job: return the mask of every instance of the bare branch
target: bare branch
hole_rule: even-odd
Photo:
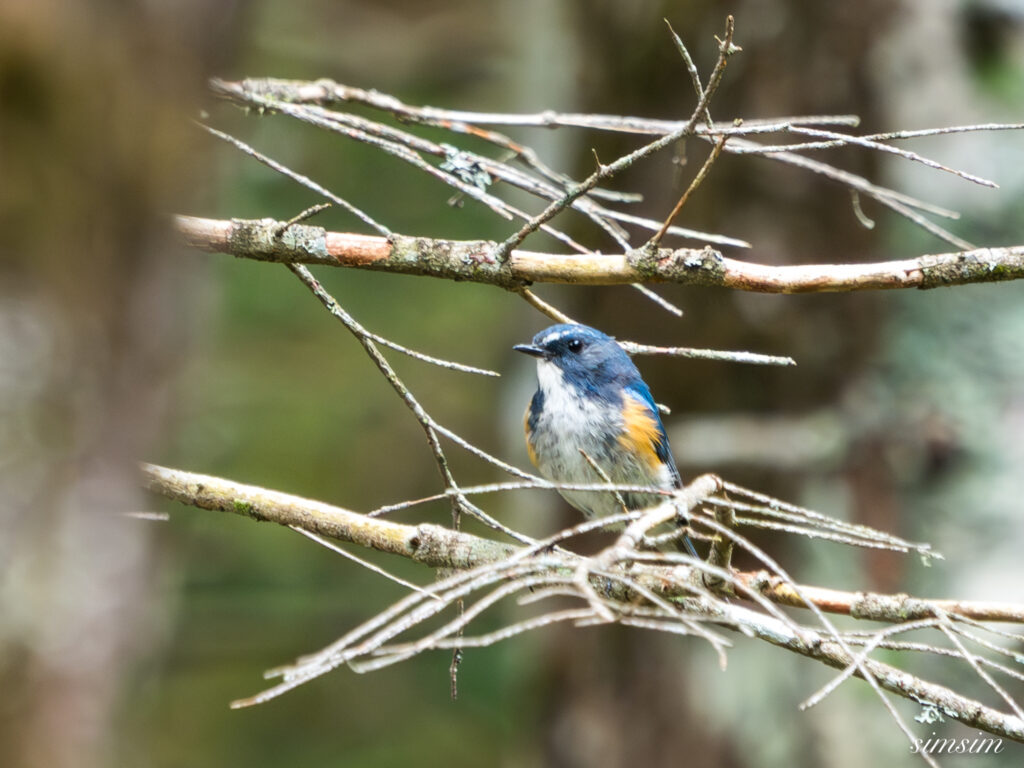
[[[709,172],[711,167],[720,155],[728,136],[723,135],[719,138],[705,162],[683,194],[661,227],[644,247],[654,249],[658,248],[662,239],[691,195],[701,184]]]
[[[883,142],[924,136],[983,131],[1020,130],[1024,124],[984,124],[882,133],[862,136],[818,129],[812,126],[851,126],[859,123],[855,115],[784,117],[768,120],[747,120],[743,124],[710,122],[706,103],[722,72],[717,66],[706,92],[701,88],[699,75],[681,40],[672,32],[673,39],[683,57],[704,107],[698,115],[705,123],[603,115],[569,115],[550,111],[533,115],[510,115],[466,112],[406,105],[390,96],[322,80],[312,83],[282,80],[248,80],[236,83],[213,81],[211,89],[242,104],[258,107],[260,112],[281,111],[307,121],[316,121],[313,104],[356,102],[390,112],[406,122],[434,125],[456,132],[482,137],[518,157],[548,183],[569,193],[581,191],[570,179],[545,167],[530,148],[479,126],[485,124],[580,128],[665,136],[675,134],[694,135],[710,141],[722,136],[735,137],[724,150],[736,154],[754,154],[819,174],[874,199],[934,235],[962,249],[973,249],[970,243],[922,216],[919,211],[957,219],[958,214],[875,184],[858,175],[797,153],[802,150],[859,146],[870,151],[891,153],[990,187],[994,183]],[[570,205],[583,211],[605,229],[614,221],[630,221],[655,231],[658,223],[598,206],[590,197],[603,197],[623,202],[628,198],[593,188],[577,201],[556,201],[549,210]],[[744,137],[773,133],[808,134],[825,137],[820,141],[773,145],[761,144]],[[673,233],[719,244],[738,244],[734,238],[673,228]],[[362,119],[331,112],[337,120]],[[541,196],[554,201],[553,189],[546,189]],[[610,170],[612,166],[600,166],[598,174]]]
[[[408,105],[391,95],[341,84],[327,78],[309,82],[276,78],[248,78],[237,82],[215,80],[210,84],[213,91],[225,86],[244,94],[257,94],[296,104],[335,105],[345,103],[357,103],[391,113],[404,121],[440,127],[493,141],[503,147],[521,150],[527,149],[505,137],[495,141],[493,132],[479,130],[478,125],[497,125],[546,128],[570,127],[640,134],[666,134],[678,129],[685,121],[596,114],[562,113],[552,110],[535,113],[489,113]],[[861,120],[855,115],[817,115],[813,116],[788,116],[764,120],[749,120],[744,123],[749,129],[765,133],[779,132],[789,125],[832,125],[857,126]],[[726,121],[705,130],[709,133],[718,134],[732,126]],[[964,126],[961,130],[993,130],[992,125]],[[893,133],[872,138],[905,138]],[[906,136],[931,135],[912,131]],[[958,129],[942,129],[943,133]]]
[[[796,362],[793,358],[786,356],[777,356],[765,355],[757,353],[728,351],[682,347],[664,347],[649,345],[628,341],[617,342],[631,355],[669,356],[693,359],[718,360],[750,364],[788,366],[795,366]]]
[[[862,620],[901,622],[933,616],[936,607],[946,612],[980,621],[1024,623],[1024,605],[983,601],[925,600],[903,594],[891,595],[868,592],[854,592],[802,585],[801,592],[822,610],[829,613],[844,614]],[[737,580],[776,603],[803,608],[804,602],[799,595],[779,578],[764,571],[737,574]]]
[[[841,670],[845,676],[867,676],[880,688],[931,706],[972,727],[1024,742],[1024,720],[867,657],[870,648],[892,642],[871,636],[866,649],[855,654],[847,645],[865,646],[863,638],[795,624],[783,616],[762,613],[716,598],[693,581],[694,569],[726,577],[739,594],[775,602],[876,620],[929,622],[946,614],[952,622],[959,616],[1024,623],[1024,607],[959,601],[915,601],[902,595],[862,595],[788,583],[788,590],[762,573],[727,572],[680,555],[637,551],[650,528],[675,517],[675,504],[584,523],[530,547],[506,545],[432,525],[404,525],[373,518],[323,503],[205,476],[145,464],[142,471],[145,485],[152,492],[196,507],[245,515],[409,558],[429,566],[460,569],[453,576],[420,588],[327,648],[275,674],[284,675],[283,683],[238,705],[261,703],[346,662],[366,671],[429,649],[487,644],[559,621],[593,622],[609,609],[617,622],[636,627],[700,634],[722,650],[722,641],[693,622],[711,621]],[[589,574],[585,581],[602,607],[547,613],[479,638],[459,636],[473,618],[506,597],[539,587],[534,602],[554,594],[578,594],[577,573]],[[583,531],[616,523],[618,517],[633,521],[612,547],[590,559],[551,548],[555,542]],[[464,600],[468,601],[465,612],[412,643],[389,645],[392,639]],[[706,476],[684,489],[677,502],[692,511],[722,486],[718,480]],[[913,628],[909,625],[882,631],[885,636]],[[981,670],[982,658],[972,653],[969,660]],[[494,589],[478,599],[474,594],[486,586]],[[968,658],[962,644],[956,656]],[[984,667],[998,671],[998,666],[985,662]]]
[[[430,524],[411,525],[391,522],[313,500],[211,476],[144,463],[142,470],[144,487],[153,493],[195,508],[239,514],[253,519],[301,529],[326,537],[402,556],[433,568],[471,568],[496,562],[525,551],[515,545],[503,544]],[[905,621],[932,615],[929,606],[937,606],[953,616],[974,620],[1024,624],[1024,605],[980,601],[924,600],[903,595],[852,592],[800,585],[799,590],[823,611],[871,621]],[[806,607],[794,590],[766,571],[736,572],[736,582],[780,605]],[[531,487],[588,490],[609,489],[635,493],[637,486],[586,484],[502,484],[461,489],[466,495]],[[572,528],[574,534],[616,523],[597,520]],[[675,588],[666,587],[658,592],[672,597]],[[537,542],[534,547],[543,547],[551,542]]]
[[[232,513],[285,526],[294,526],[319,535],[402,556],[431,567],[465,568],[510,557],[518,548],[491,541],[432,524],[406,525],[369,517],[335,506],[316,501],[202,474],[186,472],[147,464],[143,465],[144,487],[151,492],[196,508]]]
[[[271,219],[249,220],[218,220],[178,216],[175,224],[190,246],[256,260],[359,268],[477,282],[517,290],[535,281],[581,285],[622,285],[645,281],[721,287],[754,292],[783,294],[913,288],[925,289],[966,284],[1016,280],[1024,277],[1024,245],[975,249],[878,263],[774,266],[731,259],[712,249],[659,249],[655,255],[633,250],[623,254],[562,255],[516,250],[504,264],[489,262],[485,256],[495,248],[493,241],[453,241],[393,235],[389,238],[326,231],[321,228],[298,225],[291,227],[279,241],[272,232],[281,223]]]
[[[691,118],[681,127],[607,165],[599,164],[598,169],[584,181],[567,189],[565,194],[528,222],[518,231],[497,246],[494,252],[494,259],[503,264],[513,251],[526,237],[597,185],[601,181],[612,176],[640,160],[663,149],[685,136],[692,134],[698,121],[703,114],[720,83],[729,57],[740,49],[733,45],[734,21],[732,16],[727,16],[725,36],[719,43],[719,56],[706,88]]]

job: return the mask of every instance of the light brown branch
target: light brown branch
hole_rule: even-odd
[[[505,544],[430,524],[409,525],[391,522],[313,500],[211,476],[144,463],[142,467],[143,486],[152,493],[196,508],[240,514],[257,520],[292,526],[326,537],[401,556],[434,568],[471,568],[500,561],[524,550],[518,545]],[[979,621],[998,621],[1024,624],[1024,605],[981,601],[925,600],[904,595],[844,591],[804,585],[791,586],[765,571],[733,573],[735,582],[779,605],[807,607],[797,595],[797,589],[822,611],[878,621],[906,621],[930,615],[928,606],[937,606],[948,613]],[[658,593],[668,596],[688,594],[688,590],[669,587],[672,566],[644,565]]]
[[[236,513],[263,521],[269,521],[414,559],[426,565],[469,570],[466,577],[492,565],[510,564],[509,579],[517,569],[528,573],[531,568],[570,569],[575,557],[568,552],[556,559],[537,550],[503,544],[430,524],[414,525],[397,524],[303,498],[207,476],[151,465],[142,465],[143,484],[150,492],[199,508]],[[856,664],[858,677],[866,670],[881,688],[938,709],[972,727],[1024,743],[1024,720],[963,696],[946,687],[925,681],[890,665],[871,659],[856,660],[837,637],[811,628],[797,627],[783,618],[754,611],[737,604],[696,597],[687,579],[690,569],[674,567],[668,559],[666,566],[632,562],[628,582],[662,604],[665,597],[680,596],[689,611],[679,618],[702,615],[712,622],[743,629],[747,634],[844,671]],[[864,618],[906,621],[917,609],[907,596],[863,595],[790,584],[793,594],[799,590],[823,611],[832,611]],[[1024,607],[956,601],[931,601],[949,613],[1001,621],[1024,621]],[[739,574],[734,581],[739,589],[751,588],[774,602],[796,605],[791,595],[760,574]],[[271,689],[273,695],[293,687],[331,667],[330,663]],[[706,489],[697,482],[685,491],[697,495],[715,490],[717,483]],[[533,552],[541,556],[534,567],[523,557]],[[606,598],[623,600],[621,587]],[[521,589],[525,584],[510,582],[506,591]],[[422,599],[421,591],[415,591],[404,601]],[[493,582],[502,572],[486,572],[485,577]],[[867,607],[887,603],[895,607],[885,610]],[[257,703],[270,696],[263,694],[244,703]],[[610,573],[601,571],[607,585]]]
[[[961,695],[944,686],[928,682],[888,664],[871,659],[866,659],[861,662],[883,689],[918,702],[934,706],[944,715],[955,718],[963,724],[1024,743],[1024,720],[998,711]],[[753,630],[757,638],[821,662],[836,669],[845,670],[855,663],[855,657],[843,649],[841,644],[817,632],[805,633],[803,637],[787,631],[774,632],[766,625],[771,620],[754,623]],[[863,678],[863,672],[853,671],[852,676]]]
[[[903,622],[934,616],[936,608],[947,613],[979,621],[1024,623],[1024,605],[984,601],[926,600],[903,594],[884,594],[868,592],[853,592],[801,585],[802,593],[824,612],[849,615],[854,618],[877,621]],[[804,601],[792,587],[777,577],[764,571],[735,573],[736,580],[776,603],[798,607],[805,607]]]
[[[936,287],[1024,279],[1024,245],[927,255],[903,260],[864,264],[832,264],[773,266],[732,259],[713,249],[663,248],[652,254],[638,250],[616,255],[564,255],[515,250],[504,264],[489,258],[496,244],[491,241],[455,241],[395,235],[389,238],[348,233],[329,232],[320,227],[293,225],[279,239],[273,236],[282,223],[271,219],[249,220],[217,220],[178,215],[175,226],[191,247],[256,260],[359,268],[477,282],[516,290],[532,282],[562,283],[584,285],[622,285],[640,282],[671,282],[686,285],[721,287],[761,293],[806,293],[908,288],[930,289]]]
[[[431,567],[464,568],[509,557],[519,547],[503,544],[431,524],[407,525],[378,519],[313,500],[210,476],[147,464],[143,464],[143,486],[152,493],[201,509],[234,513],[254,519],[302,529],[322,536],[405,557]]]

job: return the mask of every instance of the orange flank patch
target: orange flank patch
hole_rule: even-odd
[[[625,401],[622,415],[623,419],[623,432],[618,439],[623,448],[646,461],[651,468],[656,470],[661,464],[656,449],[660,442],[660,434],[657,421],[646,405],[628,394],[623,397]]]
[[[529,458],[531,462],[535,467],[539,468],[537,456],[533,446],[531,429],[529,425],[530,405],[528,405],[524,414],[524,427],[526,439],[526,446]]]

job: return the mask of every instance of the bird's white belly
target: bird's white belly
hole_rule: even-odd
[[[553,365],[542,360],[538,366],[539,385],[544,395],[544,407],[533,431],[532,445],[541,475],[553,482],[579,484],[598,484],[609,480],[615,484],[650,486],[670,490],[674,485],[671,473],[663,466],[654,471],[641,459],[626,452],[619,440],[623,430],[621,410],[603,400],[578,394],[565,384],[561,371]],[[589,517],[601,517],[622,512],[622,506],[613,492],[559,490],[560,494],[573,506]],[[620,493],[628,509],[638,509],[656,504],[661,499],[656,495],[637,493]],[[591,465],[591,461],[606,474],[606,479]]]

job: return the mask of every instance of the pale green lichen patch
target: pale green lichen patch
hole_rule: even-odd
[[[230,251],[243,257],[276,262],[305,262],[330,261],[326,244],[326,232],[322,227],[294,224],[282,230],[280,222],[271,219],[249,220],[233,219],[230,240]]]
[[[483,240],[463,241],[441,240],[406,236],[393,234],[388,238],[393,248],[385,266],[390,270],[457,280],[465,280],[507,287],[519,286],[523,282],[514,276],[509,264],[498,263],[493,255],[496,246],[494,242]]]
[[[627,255],[627,260],[631,267],[637,271],[641,279],[655,281],[671,281],[683,284],[716,286],[722,285],[725,274],[725,267],[721,253],[707,246],[704,250],[682,249],[674,250],[665,248],[655,250],[642,248],[630,251]]]
[[[974,282],[993,282],[1024,278],[1024,257],[1018,256],[996,255],[989,249],[979,249],[968,253],[959,254],[954,259],[947,256],[922,257],[921,262],[922,281],[920,287],[924,289]]]
[[[233,502],[233,511],[238,514],[246,516],[253,516],[254,509],[252,504],[246,501],[236,499]]]

